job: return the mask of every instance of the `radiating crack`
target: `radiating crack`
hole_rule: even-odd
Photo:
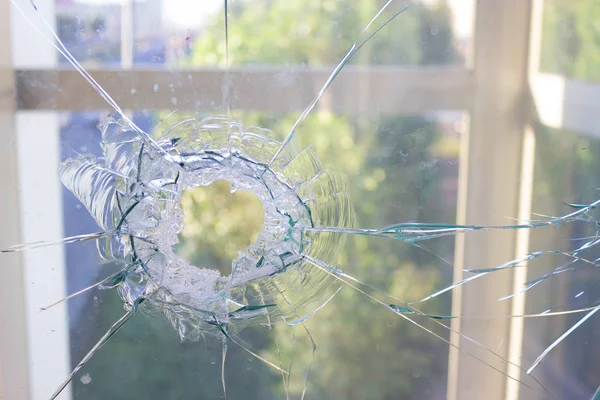
[[[183,340],[198,341],[210,335],[222,340],[222,369],[225,365],[228,342],[239,345],[250,354],[281,373],[287,393],[291,368],[252,351],[238,336],[247,327],[270,327],[275,324],[301,325],[311,339],[313,355],[317,347],[303,323],[324,307],[344,287],[352,288],[389,311],[442,340],[448,340],[417,321],[424,318],[446,329],[444,322],[456,316],[427,314],[419,310],[421,304],[463,285],[498,271],[521,267],[526,261],[551,256],[562,256],[568,260],[540,278],[528,283],[520,293],[527,293],[540,283],[561,274],[596,268],[599,260],[586,258],[586,253],[600,243],[598,232],[571,251],[539,250],[503,264],[470,271],[473,275],[414,302],[403,301],[357,279],[335,263],[347,235],[358,235],[395,241],[421,247],[421,242],[445,236],[474,231],[509,229],[534,229],[577,222],[598,226],[598,220],[592,215],[600,200],[588,205],[570,205],[575,211],[559,217],[542,217],[538,220],[503,226],[485,226],[405,222],[379,228],[356,228],[353,205],[348,196],[344,179],[336,171],[324,167],[313,146],[301,148],[296,139],[296,129],[312,111],[341,70],[363,45],[409,6],[400,6],[387,20],[379,21],[383,11],[394,3],[390,0],[375,15],[281,142],[267,129],[247,127],[232,118],[229,109],[226,116],[180,119],[160,134],[151,135],[136,125],[72,56],[45,21],[40,19],[42,27],[27,19],[31,26],[56,47],[117,113],[100,124],[102,156],[80,155],[62,163],[59,174],[63,183],[89,211],[102,231],[63,239],[57,242],[43,242],[19,245],[0,251],[4,253],[27,250],[32,248],[83,241],[97,241],[101,259],[115,261],[121,269],[93,285],[44,308],[48,308],[94,288],[117,290],[126,312],[88,353],[50,398],[55,399],[91,357],[138,312],[161,312]],[[251,191],[263,204],[264,226],[257,240],[232,260],[231,273],[225,277],[212,265],[193,265],[172,250],[183,227],[183,214],[180,204],[182,194],[186,190],[209,185],[218,180],[228,181],[232,190]],[[600,300],[575,309],[548,309],[518,317],[542,317],[581,312],[584,316],[545,350],[525,372],[530,373],[554,347],[599,310]],[[513,364],[468,336],[460,336],[506,363]],[[463,349],[459,349],[499,372],[505,373]],[[10,0],[19,12],[25,6],[16,0]],[[309,381],[310,365],[302,394],[303,399]]]

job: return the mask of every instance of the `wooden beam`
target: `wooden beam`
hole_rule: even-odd
[[[526,126],[528,121],[528,40],[530,28],[530,2],[521,0],[477,0],[476,7],[473,66],[475,79],[474,94],[470,108],[471,116],[470,131],[461,148],[457,224],[508,224],[510,217],[517,217],[519,213],[521,166]],[[454,319],[452,329],[478,341],[504,358],[508,358],[510,345],[510,319],[496,317],[510,315],[511,301],[498,302],[498,299],[512,292],[514,279],[512,270],[494,274],[493,280],[465,285],[454,293],[452,315],[489,315],[490,319]],[[451,348],[449,364],[448,399],[505,399],[507,391],[507,377],[470,356]],[[463,279],[462,269],[491,268],[513,259],[516,253],[517,232],[496,230],[481,234],[457,237],[454,281]],[[502,371],[507,372],[507,365],[467,340],[452,333],[451,342]]]
[[[461,110],[468,108],[473,82],[473,74],[465,68],[414,67],[348,67],[338,77],[327,93],[327,102],[333,111],[344,113],[417,113],[442,109]],[[176,108],[203,111],[213,111],[222,107],[224,71],[219,69],[185,70],[170,71],[166,70],[135,69],[131,70],[90,70],[91,75],[123,109],[134,109],[171,110]],[[279,67],[263,67],[259,68],[242,67],[231,69],[232,109],[277,112],[295,112],[303,110],[315,95],[329,75],[331,68],[298,69]],[[108,105],[75,70],[20,70],[16,75],[18,109],[24,110],[95,110],[108,109]],[[367,80],[368,85],[360,85]]]

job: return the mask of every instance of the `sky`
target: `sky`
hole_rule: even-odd
[[[474,0],[447,0],[453,14],[453,23],[456,37],[460,39],[471,37],[474,23]]]
[[[165,22],[168,27],[191,29],[202,26],[207,17],[213,15],[224,7],[224,0],[163,0],[163,14]]]

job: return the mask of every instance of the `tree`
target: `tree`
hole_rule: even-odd
[[[597,67],[600,62],[600,26],[596,20],[600,12],[600,4],[594,0],[581,0],[576,2],[564,0],[555,0],[545,4],[541,64],[542,70],[565,75],[579,79],[593,81],[600,81],[600,73]]]
[[[425,118],[414,116],[345,116],[322,110],[309,116],[298,129],[298,137],[303,144],[314,144],[322,160],[347,176],[359,223],[363,227],[380,227],[404,219],[452,220],[453,206],[445,206],[440,187],[441,164],[431,145],[439,139],[436,125]],[[444,391],[447,348],[442,342],[403,322],[400,318],[346,288],[324,309],[310,319],[308,325],[319,345],[308,390],[312,399],[360,399],[431,398]],[[331,65],[337,63],[360,34],[362,27],[384,2],[379,1],[305,0],[268,1],[233,1],[230,17],[230,59],[232,65]],[[164,321],[140,316],[116,338],[111,351],[99,353],[86,369],[94,379],[104,377],[113,384],[94,389],[76,380],[76,389],[86,398],[126,398],[119,385],[129,382],[127,394],[136,393],[143,397],[177,399],[222,397],[218,368],[210,364],[202,343],[177,347],[173,345],[176,334]],[[442,277],[437,258],[407,245],[361,237],[351,237],[339,258],[339,267],[400,298],[414,300],[424,297]],[[352,63],[361,64],[444,64],[458,60],[452,44],[448,9],[443,6],[431,9],[424,7],[411,8],[373,38]],[[228,215],[219,215],[221,205],[191,194],[182,202],[186,215],[203,215],[204,219],[185,221],[191,232],[201,232],[227,219],[229,236],[203,241],[200,234],[182,237],[182,248],[193,261],[227,265],[228,243],[251,235],[251,228],[236,225],[237,214],[245,212],[242,203]],[[228,360],[229,398],[265,399],[280,398],[283,392],[281,377],[258,362],[249,360],[233,345]],[[250,333],[257,349],[273,360],[280,353],[291,353],[295,347],[294,376],[290,389],[296,397],[302,390],[305,372],[311,360],[310,343],[300,328],[296,328],[295,344],[288,328],[274,331],[278,348],[265,329]],[[214,21],[194,43],[190,63],[194,65],[224,65],[225,49],[222,15],[216,15]],[[297,118],[297,114],[235,113],[245,125],[264,126],[283,136]],[[111,307],[102,309],[102,320],[115,320],[119,303],[114,302]],[[217,185],[211,195],[228,199],[227,185]],[[433,244],[432,252],[448,256],[449,248]],[[432,305],[449,310],[449,305],[438,302]],[[148,349],[147,341],[158,345]]]
[[[598,188],[600,184],[598,177],[600,144],[597,139],[567,130],[560,130],[539,126],[536,130],[536,161],[534,179],[533,211],[545,215],[563,215],[573,210],[564,203],[590,203],[598,199]],[[600,81],[599,65],[600,61],[600,4],[593,0],[553,0],[544,3],[541,70],[580,80],[596,82]],[[599,321],[594,319],[574,332],[561,345],[563,351],[549,357],[540,371],[551,385],[550,389],[558,396],[589,398],[598,386],[598,366],[596,361],[600,350],[593,339]],[[537,307],[536,311],[556,306],[574,308],[596,303],[598,288],[597,273],[580,268],[572,273],[553,279],[527,297],[528,307]],[[544,231],[532,233],[532,249],[572,249],[582,243],[571,239],[596,235],[595,227],[585,223],[577,223],[562,227],[559,231],[552,232]],[[578,321],[576,315],[549,320],[539,335],[545,343],[549,343]],[[542,274],[545,268],[553,268],[563,262],[559,257],[546,260],[543,266],[539,265],[535,271]],[[600,257],[600,252],[593,248],[586,252],[585,257],[596,260]],[[587,293],[589,297],[576,295],[579,293]],[[556,371],[560,371],[560,379],[556,379]]]

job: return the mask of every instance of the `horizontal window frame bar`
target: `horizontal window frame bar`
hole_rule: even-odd
[[[344,114],[366,113],[397,114],[419,113],[440,110],[470,110],[475,84],[472,70],[462,67],[363,67],[349,66],[341,73],[323,98],[321,108]],[[131,70],[105,69],[89,70],[90,74],[112,96],[122,109],[137,109],[169,110],[174,108],[213,112],[223,109],[225,70],[216,68],[188,70],[172,70],[144,68]],[[238,67],[230,70],[232,108],[245,111],[300,112],[311,101],[327,78],[332,68]],[[16,96],[4,86],[0,98],[0,110],[11,111],[12,103],[7,98],[16,97],[16,111],[38,110],[75,111],[108,110],[108,105],[75,70],[67,69],[55,70],[29,70],[0,71],[1,80],[8,84],[14,76]],[[576,80],[553,74],[537,73],[532,78],[531,84],[538,122],[551,128],[568,129],[585,135],[600,136],[600,84]]]
[[[229,79],[231,91],[231,107],[237,110],[283,112],[301,112],[311,101],[332,72],[330,67],[309,68],[269,67],[240,67],[230,69],[228,77],[225,70],[216,68],[188,70],[142,69],[120,70],[101,69],[88,71],[91,75],[112,97],[122,109],[188,109],[199,111],[223,110],[226,83]],[[393,114],[404,113],[417,113],[439,110],[464,110],[469,108],[474,82],[472,70],[462,67],[371,67],[351,66],[345,68],[327,91],[319,107],[341,113]],[[101,110],[109,108],[107,104],[80,75],[76,70],[43,70],[15,70],[17,110],[44,110],[67,111]]]

